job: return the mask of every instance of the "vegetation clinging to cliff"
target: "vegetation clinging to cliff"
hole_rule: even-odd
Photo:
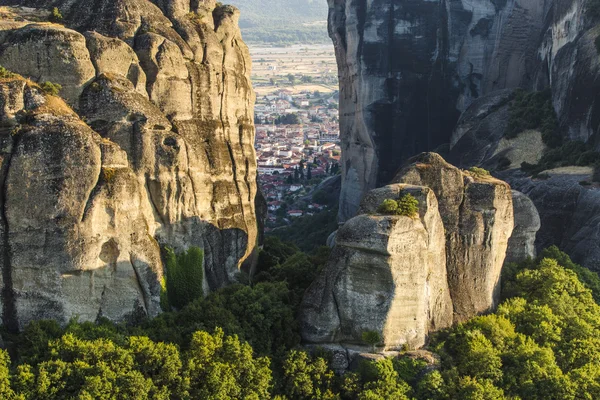
[[[382,203],[378,208],[378,212],[385,215],[397,215],[401,216],[414,217],[418,214],[419,208],[419,203],[417,199],[412,195],[407,193],[401,197],[397,200],[389,199],[385,199]]]
[[[166,299],[168,299],[168,305],[163,303],[163,307],[172,307],[180,309],[203,296],[203,283],[204,253],[201,248],[193,247],[179,254],[175,254],[174,250],[170,248],[165,248],[166,270]]]
[[[552,104],[550,91],[534,92],[527,92],[521,89],[517,89],[514,94],[514,98],[511,103],[509,120],[507,130],[505,136],[508,138],[513,138],[523,131],[531,129],[540,129],[544,143],[551,147],[558,147],[561,143],[561,139],[558,133],[558,121]]]

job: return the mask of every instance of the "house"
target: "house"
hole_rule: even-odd
[[[299,210],[291,210],[287,212],[288,216],[293,217],[299,217],[303,216],[303,211]]]

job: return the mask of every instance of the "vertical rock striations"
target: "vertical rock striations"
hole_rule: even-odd
[[[425,153],[411,160],[398,174],[394,180],[398,182],[370,192],[365,196],[357,216],[346,222],[338,232],[329,265],[304,296],[300,319],[303,339],[308,343],[323,344],[362,345],[361,334],[368,331],[378,332],[386,349],[416,348],[424,344],[429,333],[491,310],[499,301],[500,275],[514,223],[512,194],[508,184],[488,176],[479,176],[462,171],[447,163],[436,153]],[[378,207],[386,199],[397,199],[408,193],[419,200],[419,215],[414,217],[379,214]]]
[[[512,194],[509,185],[490,176],[483,176],[462,171],[448,163],[435,153],[424,153],[409,160],[407,165],[400,170],[393,181],[429,187],[433,190],[438,199],[440,211],[444,225],[448,280],[454,308],[455,320],[463,321],[474,315],[491,310],[498,301],[500,276],[509,240],[514,229],[514,220]]]
[[[597,103],[599,62],[594,42],[598,34],[585,0],[513,0],[491,1],[439,0],[391,1],[329,0],[329,32],[336,48],[340,80],[340,119],[343,154],[342,166],[343,182],[339,217],[342,222],[355,215],[363,195],[372,189],[390,182],[399,166],[410,157],[448,143],[458,118],[476,99],[499,90],[519,87],[538,90],[551,87],[554,106],[570,139],[589,140],[597,130],[600,120]]]
[[[430,188],[396,184],[373,190],[362,204],[362,214],[348,221],[337,233],[335,246],[326,270],[309,289],[305,295],[301,315],[303,339],[309,343],[329,343],[362,344],[361,334],[370,330],[380,333],[385,348],[398,349],[405,345],[421,347],[430,332],[450,326],[452,322],[452,309],[446,277],[446,265],[444,245],[444,231],[435,196]],[[420,201],[419,217],[376,215],[376,208],[385,198],[398,198],[401,192],[409,192]]]
[[[239,11],[229,6],[217,6],[214,1],[81,0],[52,2],[64,15],[64,25],[42,22],[48,15],[46,1],[2,1],[0,4],[40,7],[38,11],[16,7],[0,7],[5,18],[0,23],[0,65],[31,80],[9,76],[0,80],[2,155],[2,211],[4,323],[20,326],[36,318],[53,318],[63,322],[78,314],[82,320],[93,320],[101,315],[120,321],[137,312],[153,315],[159,312],[160,281],[163,271],[159,246],[166,245],[182,250],[194,245],[205,249],[205,289],[214,290],[231,282],[243,264],[250,264],[258,233],[255,209],[256,181],[253,116],[254,95],[250,81],[250,58],[237,26]],[[45,94],[33,81],[62,84],[61,98]]]

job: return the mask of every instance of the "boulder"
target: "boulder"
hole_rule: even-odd
[[[506,254],[505,263],[520,262],[529,258],[534,259],[537,253],[535,246],[536,237],[541,225],[540,217],[536,207],[530,198],[524,194],[518,191],[512,190],[512,197],[514,212],[514,229],[512,235],[509,240]]]

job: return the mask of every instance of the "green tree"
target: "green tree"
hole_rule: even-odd
[[[381,335],[376,331],[364,331],[361,336],[362,341],[366,344],[372,347],[372,352],[375,352],[376,347],[382,340]]]
[[[58,23],[62,23],[63,19],[63,17],[60,11],[57,7],[53,7],[50,14],[49,19],[50,22]]]
[[[418,215],[419,209],[419,204],[417,199],[410,194],[404,194],[398,201],[397,215],[407,216],[412,218]]]
[[[287,78],[290,83],[290,84],[294,85],[296,82],[296,77],[292,74],[291,73],[287,75]]]
[[[335,375],[328,367],[326,360],[322,358],[311,358],[305,351],[292,350],[285,359],[282,366],[283,376],[279,390],[290,399],[330,399],[334,398],[333,389]]]
[[[269,391],[272,378],[269,359],[265,357],[254,358],[251,346],[246,343],[242,343],[236,336],[225,336],[222,329],[217,328],[213,335],[201,331],[193,334],[189,350],[186,357],[183,378],[189,385],[189,398],[198,399],[264,399],[270,397]]]
[[[2,399],[11,400],[16,398],[15,394],[11,386],[10,377],[10,358],[8,354],[5,350],[0,349],[0,398]]]
[[[408,394],[410,389],[409,385],[400,379],[394,367],[391,359],[388,358],[373,362],[365,362],[361,367],[361,373],[364,380],[363,390],[358,394],[358,399],[363,400],[394,399],[401,400],[409,400]]]
[[[186,305],[203,296],[203,269],[204,253],[202,249],[196,247],[192,247],[187,251],[176,255],[173,249],[165,248],[166,258],[166,285],[168,301],[171,306],[177,309],[181,309]]]

